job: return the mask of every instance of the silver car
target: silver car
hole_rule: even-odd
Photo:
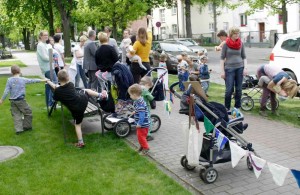
[[[207,50],[203,47],[199,45],[198,44],[197,42],[190,38],[176,38],[174,39],[167,39],[164,41],[170,41],[174,42],[179,43],[186,46],[190,49],[195,53],[202,52],[204,52],[205,55],[207,55]]]

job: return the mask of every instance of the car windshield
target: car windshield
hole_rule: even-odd
[[[184,51],[188,52],[192,51],[190,49],[183,45],[178,44],[166,43],[161,43],[161,46],[162,50],[167,51]]]
[[[186,46],[198,45],[194,40],[190,39],[185,39],[187,40],[179,40],[179,42]]]

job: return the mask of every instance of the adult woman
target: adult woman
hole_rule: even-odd
[[[101,77],[106,80],[111,81],[111,73],[113,65],[118,61],[118,55],[115,50],[110,44],[109,46],[108,38],[109,38],[107,34],[103,32],[99,32],[98,34],[98,38],[101,44],[101,45],[97,50],[95,54],[95,61],[97,66],[100,71]],[[100,82],[100,84],[103,91],[106,88],[105,83],[106,82]]]
[[[267,115],[266,110],[266,105],[268,97],[270,96],[271,106],[272,113],[275,115],[279,115],[277,111],[276,110],[276,93],[280,95],[281,96],[287,97],[288,96],[292,98],[296,96],[298,89],[296,81],[290,79],[289,75],[280,68],[276,66],[268,64],[259,67],[257,71],[257,76],[259,80],[262,76],[266,76],[271,80],[266,84],[262,85],[263,91],[261,99],[260,115],[264,116],[265,118]]]
[[[81,77],[84,87],[87,88],[87,79],[85,75],[85,73],[82,66],[83,66],[84,49],[84,45],[87,40],[87,37],[84,35],[80,37],[80,44],[75,46],[74,50],[74,54],[73,54],[76,65],[77,73],[75,79],[75,87],[79,87],[79,82]]]
[[[131,71],[133,75],[135,83],[139,83],[140,78],[144,76],[150,69],[150,61],[149,57],[152,43],[152,18],[149,14],[147,17],[149,21],[147,31],[146,29],[142,27],[138,29],[137,37],[137,41],[134,43],[133,48],[136,52],[136,55],[140,56],[142,60],[142,64],[148,69],[146,70],[141,70],[138,64],[136,63],[132,63],[131,67]]]
[[[231,107],[231,97],[235,87],[235,93],[234,97],[235,101],[235,108],[239,109],[241,106],[242,84],[243,79],[243,75],[246,75],[246,67],[245,69],[247,63],[244,46],[239,37],[240,30],[236,27],[232,27],[229,31],[229,37],[226,39],[226,43],[223,45],[220,63],[221,67],[221,78],[225,79],[226,90],[225,91],[225,106],[228,111]]]

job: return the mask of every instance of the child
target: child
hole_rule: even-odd
[[[148,111],[148,119],[150,123],[150,125],[147,136],[147,141],[152,141],[154,139],[151,135],[151,115],[150,111],[151,107],[150,106],[150,102],[155,98],[152,95],[149,91],[149,89],[153,87],[153,85],[151,77],[147,76],[145,76],[141,79],[140,84],[142,88],[142,96],[144,100],[146,103]]]
[[[181,91],[184,91],[185,89],[183,83],[183,82],[187,81],[189,76],[188,69],[188,65],[186,61],[184,60],[183,59],[182,55],[178,55],[177,57],[178,63],[177,67],[179,83],[179,87]]]
[[[167,69],[166,60],[167,62],[167,55],[163,53],[160,56],[160,61],[158,67],[164,68]],[[163,81],[165,89],[168,90],[169,90],[168,81],[168,72],[166,72],[166,73],[163,77]],[[160,78],[160,77],[164,72],[165,74],[165,70],[159,69],[157,71],[158,78]]]
[[[26,84],[42,82],[42,81],[46,81],[46,79],[29,79],[22,77],[20,77],[20,70],[19,66],[15,65],[11,66],[11,72],[13,75],[12,77],[8,78],[3,96],[0,100],[0,106],[10,92],[10,97],[9,99],[11,103],[11,113],[13,117],[14,123],[14,127],[17,135],[26,131],[31,130],[32,130],[32,111],[30,107],[27,103],[25,99],[25,86]]]
[[[207,62],[207,57],[204,55],[203,54],[200,58],[200,63],[201,61],[199,69],[199,75],[202,87],[204,91],[207,96],[208,97],[207,93],[209,88],[209,84],[210,74],[211,70],[208,69],[208,65],[206,64]]]
[[[137,55],[134,53],[136,52],[133,48],[133,46],[129,45],[127,48],[127,52],[126,56],[128,57],[131,62],[137,62],[139,65],[141,69],[147,70],[147,69],[142,63],[142,62],[141,58]]]
[[[132,100],[134,100],[134,109],[135,107],[134,117],[136,124],[137,136],[140,146],[140,147],[137,152],[141,152],[141,155],[147,155],[149,151],[149,146],[146,138],[149,130],[149,114],[146,103],[141,95],[142,95],[142,87],[138,84],[134,84],[128,88],[128,93],[129,93]]]
[[[48,84],[53,88],[54,88],[54,94],[53,98],[58,101],[59,101],[67,107],[70,111],[74,119],[75,123],[75,130],[77,135],[78,141],[75,146],[79,148],[83,148],[85,145],[83,141],[81,128],[81,124],[83,119],[84,113],[86,109],[88,102],[88,95],[102,99],[108,98],[107,97],[107,93],[104,89],[101,94],[90,89],[86,89],[85,88],[84,93],[77,93],[73,83],[69,81],[69,76],[66,70],[64,69],[63,69],[58,72],[58,79],[60,83],[60,86],[57,86],[53,83],[51,81],[47,81]]]

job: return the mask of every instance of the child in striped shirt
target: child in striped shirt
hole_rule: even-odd
[[[147,105],[142,96],[142,87],[138,84],[134,84],[128,88],[128,93],[130,94],[130,98],[134,101],[133,105],[135,109],[134,116],[136,127],[137,136],[140,146],[140,147],[137,152],[141,152],[141,155],[147,155],[149,151],[149,146],[147,140],[147,136],[149,129],[150,124],[149,119],[149,114],[148,110]]]

